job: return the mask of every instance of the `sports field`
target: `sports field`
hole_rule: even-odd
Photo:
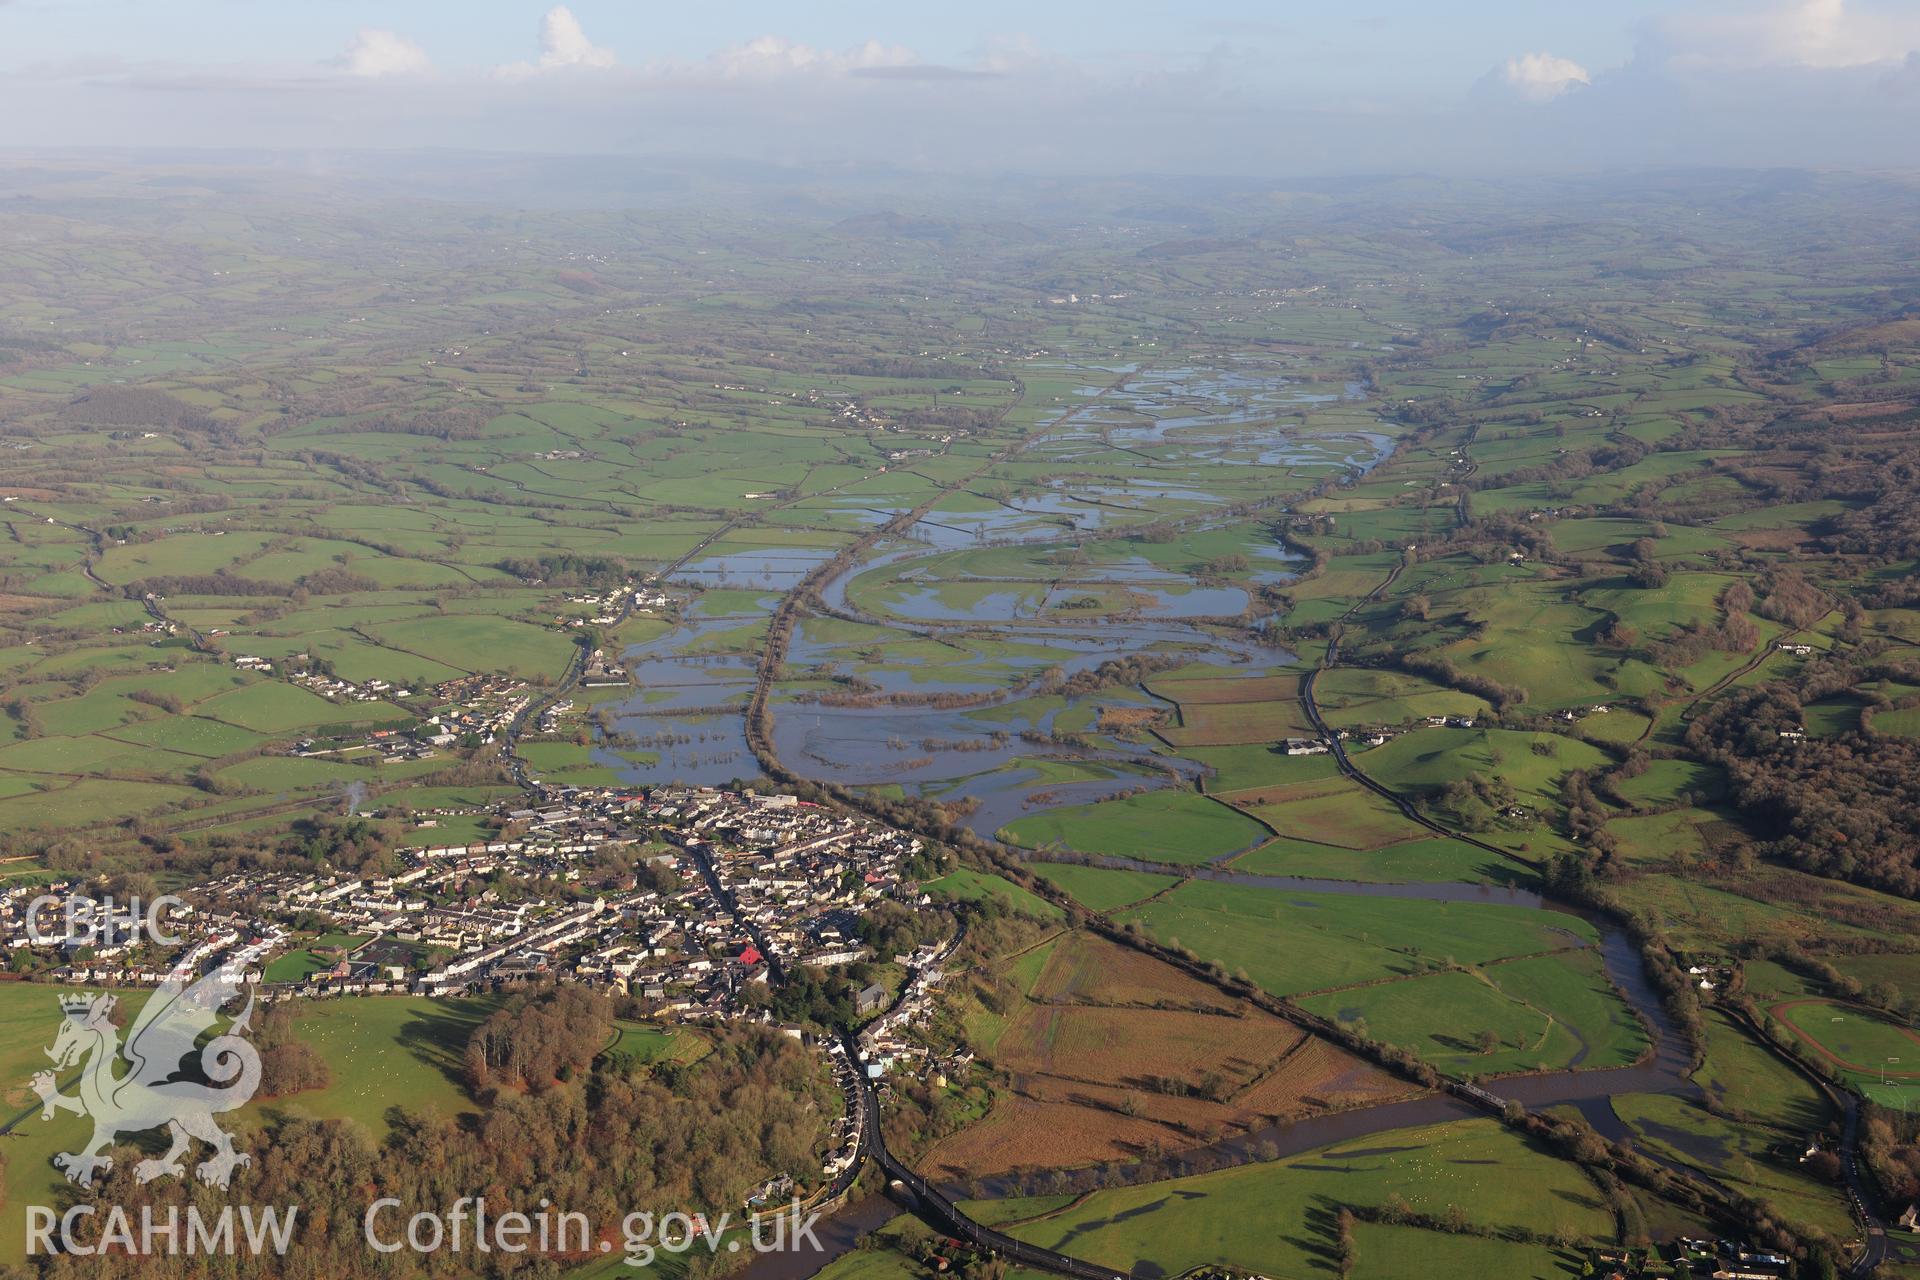
[[[1910,1110],[1920,1107],[1920,1036],[1912,1028],[1891,1022],[1859,1006],[1829,1000],[1805,999],[1780,1002],[1769,1007],[1768,1013],[1804,1042],[1850,1084],[1884,1105]]]

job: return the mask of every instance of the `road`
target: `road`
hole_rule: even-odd
[[[863,1149],[889,1178],[891,1192],[916,1212],[956,1238],[992,1252],[1012,1262],[1081,1280],[1127,1280],[1127,1274],[1024,1242],[971,1220],[944,1192],[887,1151],[878,1120],[881,1108],[871,1081],[857,1075],[862,1108],[869,1123],[863,1124]],[[842,1038],[850,1055],[856,1049],[850,1035]]]
[[[117,597],[123,589],[101,578],[94,566],[104,553],[106,542],[105,533],[91,527],[51,517],[39,517],[51,524],[78,532],[88,540],[89,550],[80,567],[84,576],[97,587]],[[145,610],[155,621],[172,624],[185,630],[197,648],[205,648],[205,638],[196,628],[172,618],[166,612],[157,598],[149,594],[142,601]],[[15,508],[26,515],[35,516],[35,512],[26,508]]]
[[[540,792],[539,784],[528,780],[525,761],[517,754],[518,744],[527,723],[572,690],[581,680],[591,656],[592,647],[583,637],[576,645],[576,651],[561,681],[550,693],[537,697],[530,697],[527,704],[512,720],[502,734],[503,757],[517,785],[530,792]],[[625,597],[620,613],[606,629],[610,635],[631,616],[634,596],[630,587],[625,589]]]
[[[1474,846],[1506,860],[1526,864],[1510,851],[1449,828],[1427,816],[1402,795],[1376,780],[1352,763],[1343,742],[1325,722],[1314,694],[1314,686],[1319,676],[1331,663],[1338,637],[1328,647],[1329,662],[1302,679],[1299,696],[1304,711],[1317,734],[1326,742],[1340,772],[1355,782],[1385,799],[1409,820],[1439,835]]]
[[[1861,1253],[1844,1272],[1850,1276],[1866,1276],[1886,1261],[1910,1265],[1920,1262],[1920,1247],[1890,1238],[1885,1221],[1875,1212],[1873,1194],[1862,1173],[1858,1151],[1859,1101],[1851,1091],[1836,1086],[1793,1056],[1780,1052],[1763,1030],[1742,1008],[1726,1007],[1726,1015],[1747,1030],[1754,1040],[1771,1050],[1775,1057],[1818,1089],[1842,1115],[1841,1167],[1852,1209],[1864,1228]]]

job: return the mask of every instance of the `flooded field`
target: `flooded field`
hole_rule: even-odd
[[[823,613],[796,626],[771,703],[774,745],[786,767],[819,780],[962,804],[968,824],[987,834],[1036,808],[1087,803],[1129,790],[1198,778],[1204,769],[1149,737],[1116,737],[1102,728],[1108,712],[1154,713],[1156,701],[1132,683],[1075,691],[1102,663],[1144,656],[1163,668],[1198,663],[1262,674],[1288,665],[1292,655],[1257,638],[1271,614],[1259,593],[1290,581],[1300,562],[1262,523],[1231,515],[1303,469],[1334,478],[1365,473],[1392,447],[1380,431],[1304,432],[1302,410],[1358,397],[1357,387],[1308,387],[1270,370],[1246,368],[1085,369],[1121,375],[1113,386],[1085,384],[1021,454],[1033,464],[1062,470],[1009,484],[996,478],[939,496],[918,521],[818,587]],[[799,546],[700,554],[671,575],[675,585],[762,591],[754,612],[712,615],[696,604],[671,632],[625,653],[639,690],[613,710],[618,747],[597,754],[633,782],[719,782],[756,773],[742,719],[755,682],[764,616],[833,554],[828,548]],[[870,528],[908,510],[904,503],[838,494],[800,504],[841,522]],[[1198,576],[1183,563],[1159,529],[1226,549]]]
[[[742,551],[706,555],[689,562],[671,577],[672,582],[696,587],[761,588],[782,592],[793,589],[812,571],[831,557],[831,550],[793,547],[768,550]]]

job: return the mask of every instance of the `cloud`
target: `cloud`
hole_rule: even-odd
[[[349,74],[364,77],[415,74],[429,69],[429,60],[419,45],[390,29],[362,27],[337,63]]]
[[[1897,63],[1920,48],[1920,14],[1866,11],[1843,0],[1793,0],[1754,11],[1684,14],[1658,19],[1647,29],[1644,52],[1678,70],[1734,70],[1779,67],[1800,67],[1828,70]]]
[[[1078,75],[1081,69],[1062,57],[1046,52],[1030,37],[1023,35],[1002,35],[989,38],[974,60],[974,65],[982,70],[1006,74]]]
[[[542,53],[540,64],[542,69],[575,66],[602,68],[613,66],[616,59],[612,51],[594,45],[586,36],[579,22],[565,5],[558,5],[547,11],[542,24]]]
[[[1527,101],[1541,103],[1553,100],[1573,89],[1590,85],[1591,77],[1586,68],[1569,59],[1544,52],[1530,52],[1507,60],[1495,73],[1497,82],[1512,93]]]
[[[1887,72],[1882,81],[1883,87],[1897,97],[1920,96],[1920,51],[1908,54],[1902,63]]]
[[[1724,16],[1642,24],[1635,57],[1617,66],[1597,65],[1570,45],[1514,43],[1464,97],[1429,83],[1331,94],[1274,73],[1278,61],[1247,41],[1076,58],[1024,38],[994,38],[935,59],[884,39],[810,43],[777,35],[677,57],[599,48],[570,11],[544,0],[524,13],[545,16],[536,45],[529,29],[516,65],[455,66],[376,25],[333,58],[301,46],[297,62],[125,61],[101,56],[9,68],[0,50],[0,146],[479,147],[506,152],[687,156],[769,165],[1102,175],[1150,172],[1256,176],[1437,170],[1494,173],[1652,164],[1920,166],[1911,106],[1920,99],[1920,60],[1898,0],[1689,0],[1686,13]]]
[[[913,81],[947,81],[993,79],[1003,76],[1005,72],[957,67],[931,63],[874,66],[854,68],[849,74],[858,78]]]
[[[653,68],[660,73],[736,79],[763,79],[795,75],[824,76],[890,74],[908,75],[928,69],[911,49],[871,39],[843,51],[825,50],[780,36],[768,35],[717,51],[696,64]]]
[[[520,62],[500,68],[501,74],[517,77],[574,68],[608,69],[615,66],[617,59],[613,51],[593,44],[577,19],[566,5],[555,5],[544,15],[541,28],[541,55],[537,63]]]

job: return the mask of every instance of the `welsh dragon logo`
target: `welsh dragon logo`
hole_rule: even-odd
[[[234,1149],[232,1137],[216,1125],[214,1116],[246,1105],[260,1085],[261,1063],[255,1046],[244,1038],[253,1009],[253,995],[225,1032],[198,1044],[217,1022],[219,1010],[237,996],[239,983],[217,970],[192,982],[177,973],[158,988],[136,1016],[123,1044],[111,1016],[118,1002],[111,994],[61,997],[63,1020],[53,1046],[45,1051],[55,1067],[35,1074],[30,1084],[42,1103],[43,1121],[64,1110],[93,1118],[92,1138],[78,1151],[56,1154],[52,1162],[83,1188],[113,1166],[109,1151],[119,1135],[166,1127],[172,1143],[161,1158],[140,1160],[134,1171],[141,1184],[163,1176],[184,1177],[183,1157],[196,1138],[212,1147],[211,1156],[195,1168],[200,1181],[226,1189],[236,1168],[251,1163],[251,1157]],[[55,1074],[83,1061],[76,1096],[59,1091]],[[175,1078],[186,1058],[197,1051],[203,1080]]]

